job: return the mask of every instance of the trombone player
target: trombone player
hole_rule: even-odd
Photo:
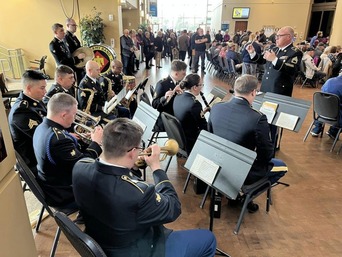
[[[159,146],[155,145],[150,146],[151,155],[143,157],[152,171],[154,184],[148,184],[132,174],[131,169],[141,153],[141,145],[143,130],[138,124],[131,120],[122,118],[118,118],[105,126],[103,134],[103,155],[96,160],[88,159],[83,159],[75,164],[72,177],[75,200],[83,215],[87,233],[96,240],[108,256],[119,256],[186,257],[195,256],[199,257],[214,256],[216,248],[216,240],[214,235],[208,230],[199,229],[193,230],[173,231],[164,227],[163,225],[176,220],[181,212],[181,205],[176,192],[165,172],[161,169],[159,160],[160,150]]]

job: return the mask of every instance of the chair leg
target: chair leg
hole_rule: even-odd
[[[304,137],[303,142],[305,142],[308,136],[308,135],[310,132],[313,126],[314,122],[315,121],[313,121],[310,126],[305,136]]]
[[[188,173],[185,183],[183,189],[183,193],[185,193],[188,185],[191,177],[191,173]]]
[[[200,205],[200,207],[202,210],[206,201],[206,199],[211,188],[209,185],[208,185],[205,192]]]
[[[239,231],[241,224],[243,220],[244,215],[247,210],[247,206],[250,201],[251,196],[248,194],[247,194],[241,211],[240,214],[239,218],[234,231],[234,234],[237,235]]]
[[[42,208],[37,220],[37,222],[35,230],[37,233],[39,230],[39,229],[42,219],[45,209],[43,205]]]
[[[55,255],[55,254],[58,244],[61,231],[59,227],[58,226],[56,233],[53,244],[50,255],[50,257],[54,257]]]
[[[341,129],[339,129],[338,133],[337,133],[334,141],[332,146],[330,150],[331,153],[335,147],[336,144],[339,138],[340,132],[341,134]]]
[[[167,165],[165,169],[165,173],[166,173],[168,169],[173,156],[170,156],[169,160],[168,161]]]
[[[272,203],[271,194],[271,187],[272,189],[271,185],[267,191],[267,195],[266,206],[266,210],[267,214],[269,212],[270,204]]]

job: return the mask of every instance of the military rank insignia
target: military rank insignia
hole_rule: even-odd
[[[38,122],[34,120],[30,119],[29,120],[28,127],[31,129],[36,126],[38,126]]]
[[[298,57],[297,56],[293,58],[292,57],[291,63],[296,64],[298,63]]]
[[[161,198],[159,194],[157,192],[156,195],[156,200],[159,204],[161,202]]]
[[[70,153],[71,156],[75,156],[76,155],[76,151],[73,149]]]

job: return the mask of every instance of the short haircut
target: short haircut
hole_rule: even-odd
[[[187,69],[187,65],[184,61],[178,60],[173,60],[171,64],[171,71],[177,72],[186,70]]]
[[[63,25],[59,23],[56,23],[52,25],[52,28],[53,32],[56,32],[58,28],[63,28]]]
[[[64,93],[56,93],[58,94],[54,94],[50,99],[47,105],[47,108],[48,116],[53,116],[58,114],[62,112],[69,112],[74,105],[77,105],[77,102],[75,98],[68,94]]]
[[[193,86],[198,85],[199,85],[200,81],[200,76],[198,74],[194,73],[192,74],[187,75],[184,79],[180,84],[181,88],[187,89],[191,89]]]
[[[26,70],[22,76],[22,83],[24,88],[26,88],[27,85],[36,83],[37,82],[43,80],[47,79],[46,78],[43,73],[40,72],[35,70]]]
[[[74,73],[73,69],[66,65],[59,65],[56,69],[55,74],[55,78],[59,77],[63,77],[68,74],[74,74]]]
[[[103,132],[103,136],[102,141],[104,158],[108,159],[115,158],[124,156],[129,150],[140,145],[143,133],[143,129],[135,122],[127,118],[117,118],[106,125]]]
[[[250,93],[254,90],[257,89],[258,81],[258,79],[254,76],[247,74],[240,76],[235,82],[234,87],[234,91],[235,91],[240,94],[245,95],[249,94]]]

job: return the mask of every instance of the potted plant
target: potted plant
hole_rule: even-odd
[[[103,20],[100,16],[102,12],[98,12],[95,7],[93,7],[91,15],[85,15],[80,21],[80,28],[81,36],[83,43],[84,46],[89,46],[95,44],[103,43],[105,39],[104,33],[104,29],[105,25],[104,26]]]

